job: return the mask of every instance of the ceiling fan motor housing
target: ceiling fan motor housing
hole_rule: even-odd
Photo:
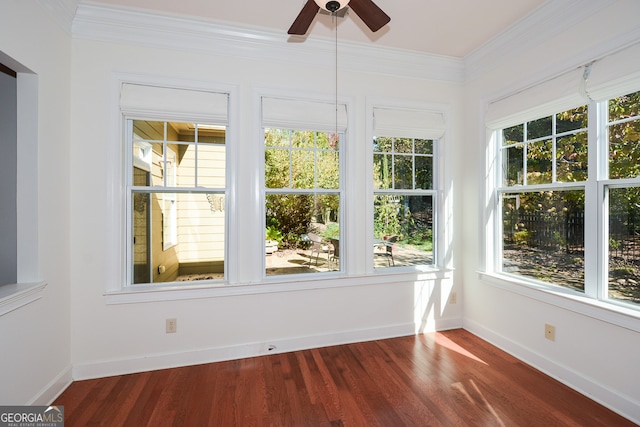
[[[332,13],[337,11],[345,7],[346,7],[350,0],[344,0],[340,1],[332,0],[328,1],[322,0],[314,0],[319,7]]]

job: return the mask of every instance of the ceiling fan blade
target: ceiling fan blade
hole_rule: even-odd
[[[376,32],[389,22],[390,22],[390,17],[383,11],[371,0],[351,0],[349,3],[349,7],[356,13],[369,28],[371,31]]]
[[[315,2],[314,0],[308,0],[305,4],[288,31],[288,34],[295,35],[303,35],[306,33],[318,12],[320,8]]]

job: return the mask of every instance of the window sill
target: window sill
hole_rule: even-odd
[[[231,285],[221,282],[193,285],[176,285],[172,284],[164,286],[147,285],[141,286],[132,286],[116,291],[111,291],[104,294],[107,304],[121,304],[168,301],[233,296],[262,294],[358,286],[365,286],[394,283],[418,282],[419,281],[448,279],[452,270],[434,268],[423,271],[382,272],[370,275],[354,276],[334,275],[310,278],[302,280],[301,277],[288,277],[286,281],[281,278],[268,278],[259,283],[235,284]]]
[[[39,299],[42,297],[43,291],[47,284],[44,282],[38,282],[36,283],[29,283],[9,284],[0,286],[0,316],[4,315]]]
[[[505,274],[482,272],[478,272],[479,278],[484,283],[542,302],[618,326],[640,333],[640,311],[612,303],[608,303],[587,297],[577,292],[552,286],[548,286]]]

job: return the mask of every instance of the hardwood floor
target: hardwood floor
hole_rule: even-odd
[[[407,426],[630,426],[634,424],[465,331],[461,329],[437,333],[330,347],[173,369],[74,382],[53,404],[65,406],[65,426],[106,425],[111,426]]]

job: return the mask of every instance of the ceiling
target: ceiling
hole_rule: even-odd
[[[391,22],[376,33],[372,33],[353,12],[348,12],[345,18],[338,18],[338,39],[360,43],[374,43],[380,46],[462,58],[468,55],[548,1],[542,0],[374,0],[391,18]],[[68,0],[76,3],[102,4],[150,11],[150,12],[226,22],[278,31],[285,34],[304,4],[306,0],[235,0],[231,1],[211,0]],[[308,37],[334,38],[336,30],[331,17],[327,15],[318,15],[307,34]],[[301,42],[300,36],[289,38],[293,42]]]

